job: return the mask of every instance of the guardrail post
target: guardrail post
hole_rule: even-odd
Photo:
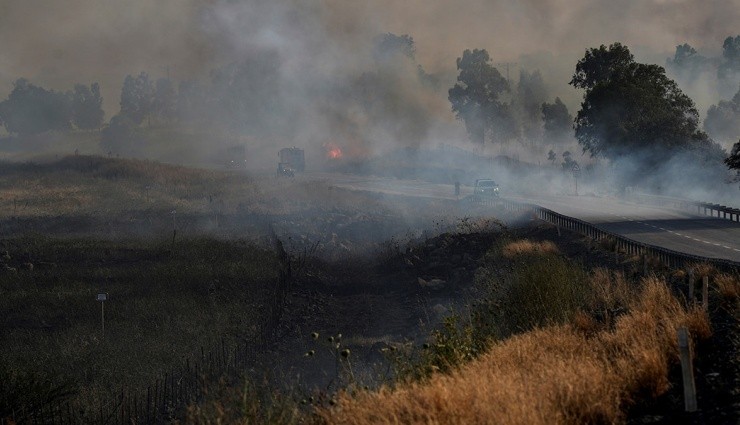
[[[694,412],[698,409],[696,395],[696,389],[694,377],[692,356],[688,331],[686,327],[682,327],[678,329],[678,342],[680,354],[684,392],[685,410],[687,412]]]

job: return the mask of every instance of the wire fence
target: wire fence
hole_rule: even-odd
[[[272,302],[265,325],[259,335],[247,343],[236,344],[222,339],[219,345],[205,349],[201,347],[200,354],[192,359],[188,358],[181,364],[156,379],[145,388],[130,389],[122,388],[119,394],[95,408],[78,404],[74,401],[28,402],[14,409],[9,417],[0,417],[0,425],[25,424],[152,424],[175,422],[184,415],[186,407],[202,399],[209,383],[216,382],[223,377],[236,377],[255,363],[258,354],[269,340],[281,319],[292,280],[291,260],[273,231],[273,244],[280,264],[278,278],[271,298]]]

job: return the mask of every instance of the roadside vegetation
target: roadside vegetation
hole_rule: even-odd
[[[70,403],[80,411],[72,416],[89,419],[125,388],[142,390],[167,372],[221,344],[248,344],[265,336],[285,301],[275,288],[281,273],[280,260],[264,239],[269,234],[257,217],[283,218],[294,228],[308,228],[298,217],[313,223],[313,233],[284,241],[296,273],[301,273],[319,291],[322,279],[338,287],[345,277],[329,265],[317,274],[310,263],[316,250],[290,248],[301,241],[316,248],[311,235],[344,231],[354,236],[395,229],[390,223],[392,212],[378,198],[304,182],[263,181],[244,175],[182,168],[145,161],[76,156],[46,163],[10,164],[0,172],[0,222],[5,228],[0,249],[0,418],[36,403]],[[357,373],[358,356],[341,335],[316,335],[316,341],[329,347],[339,383],[329,391],[306,392],[259,379],[261,371],[205,380],[197,402],[168,416],[192,423],[477,423],[606,423],[625,422],[633,409],[654,400],[676,386],[676,329],[686,325],[699,350],[713,332],[707,313],[684,300],[683,274],[638,276],[628,258],[615,270],[574,259],[559,243],[506,230],[503,222],[464,218],[458,226],[438,224],[439,238],[415,232],[409,250],[395,243],[377,260],[395,280],[407,270],[416,286],[423,274],[428,291],[453,291],[464,273],[451,274],[441,290],[432,288],[432,258],[471,270],[474,293],[465,309],[449,309],[423,344],[389,342],[375,347],[385,356],[390,372],[374,382],[364,382]],[[712,276],[712,295],[736,325],[740,308],[740,278],[696,264],[695,277]],[[33,233],[23,223],[46,223],[61,219],[60,232]],[[233,217],[250,217],[241,232],[217,233]],[[146,232],[109,232],[111,221],[147,228]],[[206,232],[194,231],[194,224],[210,217],[218,222]],[[79,219],[93,219],[96,227],[70,233]],[[107,293],[104,334],[98,293]],[[281,324],[296,327],[311,317],[295,315]],[[327,215],[340,217],[337,225],[315,226]],[[725,342],[736,351],[740,341],[732,332]],[[599,247],[582,245],[578,249],[598,257]],[[352,214],[351,206],[363,205],[363,214]],[[144,224],[160,216],[159,227]],[[465,256],[475,244],[475,259]],[[448,261],[446,247],[456,247]]]
[[[629,280],[622,272],[599,267],[590,269],[564,256],[552,242],[504,237],[490,248],[475,279],[482,296],[464,312],[451,313],[422,346],[394,345],[382,349],[395,370],[394,378],[372,389],[352,380],[339,393],[306,395],[275,392],[266,399],[253,396],[254,386],[233,389],[190,408],[188,420],[193,423],[315,423],[319,424],[436,423],[566,424],[583,423],[625,423],[633,410],[650,404],[676,386],[678,362],[677,329],[686,326],[697,349],[713,337],[709,315],[697,305],[687,304],[676,290],[674,278],[651,275]],[[697,276],[712,275],[713,289],[737,318],[739,276],[723,274],[705,265],[696,265]],[[339,373],[348,374],[353,366],[347,357]]]

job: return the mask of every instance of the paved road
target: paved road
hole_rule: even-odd
[[[637,204],[610,197],[531,195],[526,196],[506,194],[507,198],[515,201],[533,203],[565,215],[580,219],[593,224],[602,229],[625,236],[634,240],[693,255],[730,260],[740,262],[740,223],[722,219],[695,215],[687,211],[680,211]],[[353,190],[361,190],[402,195],[455,199],[453,185],[435,184],[426,182],[336,174],[318,174],[311,177],[324,180],[335,186]],[[463,188],[463,195],[470,192],[471,188]]]
[[[511,200],[534,203],[562,214],[583,220],[605,230],[616,233],[637,241],[663,247],[677,251],[706,257],[726,259],[740,262],[740,223],[722,219],[695,215],[690,212],[647,206],[605,197],[564,196],[556,197],[544,195],[535,197],[529,196],[525,197],[509,196]]]

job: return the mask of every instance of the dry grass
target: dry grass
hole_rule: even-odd
[[[720,274],[715,277],[715,280],[718,292],[723,300],[731,302],[740,300],[740,277],[727,274]]]
[[[559,254],[560,252],[556,245],[551,241],[547,240],[538,242],[525,239],[507,243],[503,248],[503,254],[505,258],[510,259],[518,256],[527,255],[536,255]]]
[[[437,374],[425,383],[410,383],[393,389],[384,388],[376,392],[362,392],[353,396],[347,394],[339,395],[336,407],[319,410],[319,414],[328,424],[395,424],[399,423],[470,424],[482,423],[519,424],[618,423],[624,421],[624,408],[643,397],[650,397],[663,393],[669,385],[668,370],[677,357],[676,331],[681,326],[688,326],[693,336],[704,337],[709,333],[708,317],[699,310],[687,311],[671,293],[664,282],[656,278],[647,278],[642,283],[642,291],[630,301],[629,312],[616,318],[613,327],[587,335],[572,325],[559,325],[542,328],[495,343],[487,353],[449,375]],[[619,277],[610,277],[613,287],[620,288]],[[608,276],[603,271],[599,277],[603,282]]]
[[[689,269],[693,270],[695,279],[700,279],[706,276],[711,277],[718,273],[716,267],[711,264],[707,263],[695,263],[697,264],[690,265]]]

